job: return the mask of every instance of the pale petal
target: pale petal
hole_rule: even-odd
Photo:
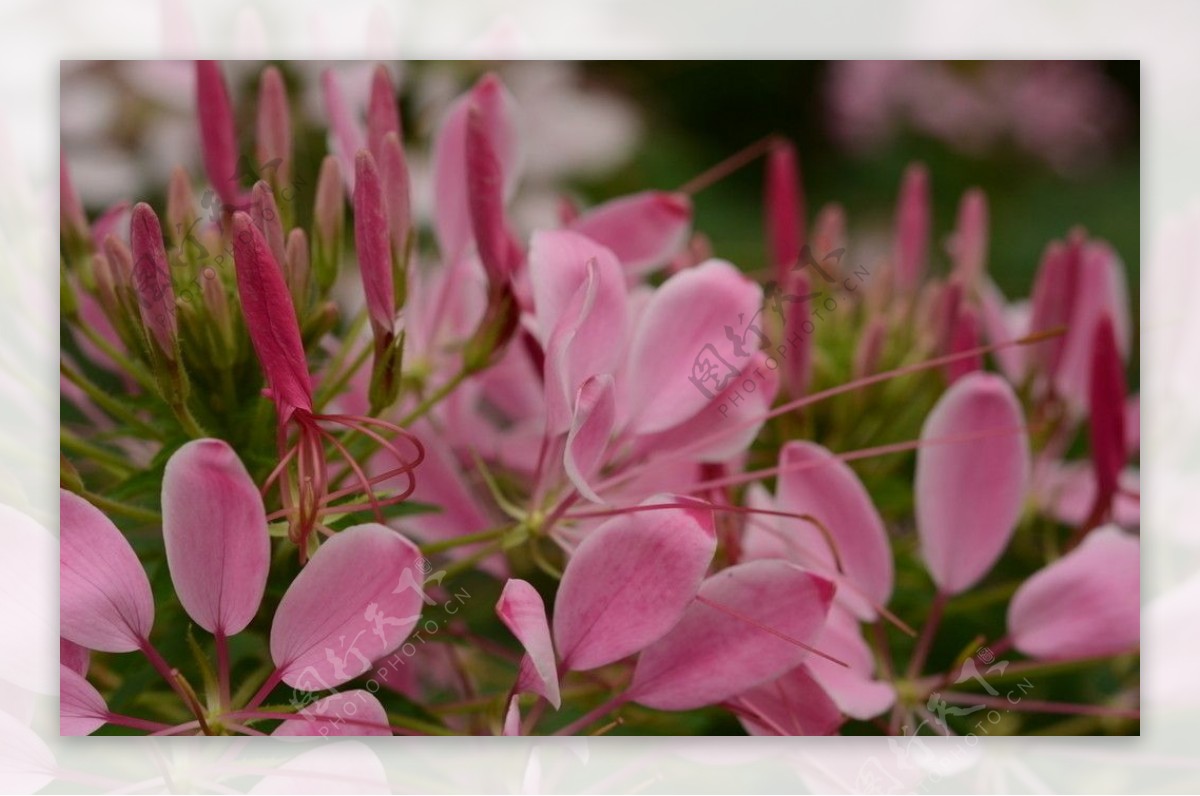
[[[992,374],[972,373],[955,382],[944,394],[925,420],[921,435],[922,447],[918,450],[915,481],[915,512],[924,560],[935,583],[947,594],[958,594],[978,582],[988,572],[1007,546],[1021,512],[1028,486],[1030,466],[1029,446],[1022,410],[1012,390],[1004,380]]]
[[[826,449],[814,443],[796,441],[785,444],[780,456],[776,503],[781,511],[812,515],[826,528],[836,547],[836,559],[825,536],[809,522],[783,518],[779,520],[782,531],[788,538],[793,561],[840,582],[834,560],[840,560],[844,577],[850,586],[839,589],[838,596],[859,617],[868,620],[876,618],[875,606],[886,605],[891,595],[894,576],[892,554],[882,518],[853,469]]]
[[[591,532],[574,553],[567,565],[556,597],[553,621],[554,638],[564,669],[587,670],[611,663],[641,650],[667,632],[677,622],[699,587],[717,547],[711,512],[698,505],[694,508],[675,508],[640,511],[614,517]],[[656,495],[646,505],[678,503],[687,499]]]
[[[1111,525],[1093,530],[1076,549],[1033,575],[1018,589],[1009,606],[1008,628],[1017,649],[1032,657],[1048,659],[1069,659],[1112,655],[1136,649],[1140,632],[1140,546],[1137,538]]]
[[[60,666],[60,734],[64,736],[78,736],[89,735],[106,723],[109,712],[103,697],[82,675],[65,666]]]
[[[801,665],[779,677],[747,691],[732,701],[747,732],[752,735],[820,736],[833,735],[845,720],[838,707],[811,675],[806,667]]]
[[[598,472],[615,423],[615,400],[612,376],[603,375],[590,378],[579,388],[574,415],[567,439],[564,454],[564,469],[569,479],[582,496],[589,500],[599,503],[604,502],[590,486],[589,479]]]
[[[126,652],[138,649],[149,635],[154,620],[154,603],[149,583],[141,564],[127,540],[106,516],[81,497],[60,489],[60,632],[66,638],[89,649],[110,652]]]
[[[386,711],[375,696],[363,689],[353,689],[324,697],[301,709],[295,718],[284,721],[271,734],[275,736],[308,736],[327,737],[350,736],[392,736]]]
[[[285,683],[311,692],[335,687],[369,670],[373,661],[393,651],[405,640],[419,619],[424,596],[420,551],[400,534],[378,523],[348,527],[325,542],[288,588],[278,606],[271,629],[270,651]]]
[[[241,632],[256,615],[266,586],[270,559],[270,544],[262,495],[232,447],[218,439],[200,439],[185,444],[169,458],[164,471],[162,491],[163,533],[167,561],[176,592],[188,616],[207,631],[228,636]]]
[[[561,704],[554,652],[544,603],[539,593],[526,580],[510,579],[506,584],[496,607],[497,616],[522,644],[526,651],[526,656],[535,676],[532,682],[526,684],[536,693],[544,697],[557,709]],[[522,674],[527,669],[523,661]]]
[[[622,407],[631,427],[640,434],[661,431],[692,417],[729,384],[724,380],[741,371],[741,365],[759,348],[760,340],[750,326],[761,326],[762,289],[726,261],[714,260],[676,274],[657,289],[642,314],[629,348],[628,385]],[[719,384],[695,373],[702,357],[717,369]],[[735,341],[744,341],[742,358],[735,353]]]
[[[720,702],[783,674],[803,661],[810,653],[794,641],[811,644],[823,627],[834,591],[833,583],[787,562],[775,560],[760,560],[727,568],[704,581],[698,596],[727,610],[721,610],[696,599],[671,631],[641,653],[627,697],[633,701],[661,710],[689,710]]]
[[[588,210],[574,220],[570,227],[612,250],[629,275],[637,276],[660,267],[676,255],[686,242],[691,228],[692,206],[690,199],[685,194],[648,191],[614,199]]]

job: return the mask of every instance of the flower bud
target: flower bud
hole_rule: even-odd
[[[175,310],[175,297],[158,217],[146,203],[140,203],[134,207],[131,223],[131,238],[133,262],[133,281],[143,325],[146,330],[153,349],[170,361],[177,360],[178,332]]]
[[[293,152],[292,134],[289,104],[285,83],[279,70],[271,65],[263,71],[259,85],[258,112],[256,123],[256,155],[261,172],[274,191],[278,192],[290,184]]]
[[[251,216],[256,226],[261,230],[276,261],[280,263],[284,262],[285,248],[285,240],[282,220],[271,188],[265,181],[259,180],[252,189]]]
[[[283,263],[285,279],[291,292],[298,317],[303,317],[306,313],[310,300],[311,286],[311,271],[308,241],[303,229],[293,228],[288,235]]]
[[[312,265],[320,295],[325,295],[336,280],[342,250],[344,229],[344,199],[341,173],[337,160],[333,155],[325,157],[320,170],[316,189],[312,243]]]
[[[168,223],[168,232],[172,245],[176,247],[185,247],[196,220],[196,202],[188,173],[181,167],[176,167],[172,172],[168,186],[166,212]],[[180,256],[186,256],[186,249],[181,249]]]

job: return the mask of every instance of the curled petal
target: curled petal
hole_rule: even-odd
[[[217,439],[200,439],[185,444],[167,461],[162,486],[163,532],[167,561],[176,592],[187,614],[204,629],[217,635],[232,635],[241,632],[255,616],[264,592],[269,568],[270,546],[264,507],[260,491],[230,445]]]
[[[830,541],[812,524],[798,520],[780,519],[782,532],[793,560],[836,581],[840,580],[835,562],[840,561],[844,577],[850,586],[839,590],[838,597],[859,617],[868,620],[876,618],[873,606],[884,606],[890,598],[894,577],[892,555],[882,518],[855,472],[828,450],[814,443],[794,441],[786,444],[781,452],[776,501],[780,511],[811,515],[824,526],[836,548],[836,553],[830,549]]]
[[[275,736],[309,736],[326,737],[349,736],[392,736],[386,710],[375,696],[363,689],[353,689],[324,697],[301,709],[295,718],[285,720],[271,734]]]
[[[60,669],[60,734],[64,736],[82,736],[89,735],[106,723],[109,713],[106,703],[101,695],[83,676],[64,664]]]
[[[824,625],[834,591],[832,582],[780,560],[761,560],[726,568],[704,581],[697,596],[672,630],[640,654],[627,697],[641,704],[661,710],[688,710],[715,704],[779,676],[801,663],[809,653],[801,644],[811,644]]]
[[[60,632],[65,638],[89,649],[110,652],[128,652],[139,648],[150,633],[154,617],[154,603],[148,579],[129,542],[106,516],[81,497],[60,489]]]
[[[574,414],[568,434],[564,455],[564,468],[568,477],[582,496],[594,502],[603,502],[589,484],[589,480],[599,469],[615,425],[615,402],[612,376],[603,375],[590,378],[579,388]]]
[[[695,508],[672,508],[641,511],[614,517],[591,532],[575,551],[566,568],[556,598],[553,622],[554,639],[565,670],[588,670],[611,663],[639,651],[665,634],[678,620],[694,596],[715,553],[716,539],[711,512],[699,506]],[[683,502],[680,498],[658,496],[648,499],[647,505]]]
[[[918,449],[915,482],[916,520],[924,558],[935,583],[944,593],[957,594],[971,587],[988,572],[1008,544],[1020,514],[1028,486],[1030,467],[1029,445],[1022,410],[1012,390],[1004,380],[992,374],[973,373],[960,378],[944,394],[927,417],[921,433],[922,448]]]
[[[534,692],[544,697],[557,709],[561,703],[554,653],[544,602],[534,587],[524,580],[509,579],[496,606],[496,613],[504,624],[522,644],[527,652],[522,662],[518,690]]]
[[[333,688],[367,671],[373,661],[393,651],[405,640],[419,619],[424,597],[420,550],[397,532],[376,523],[346,528],[321,545],[316,554],[294,580],[280,602],[271,628],[270,651],[283,681],[293,687],[312,691]]]
[[[1113,655],[1135,649],[1139,643],[1140,625],[1140,546],[1137,538],[1112,526],[1105,526],[1090,533],[1078,548],[1033,575],[1015,593],[1008,610],[1008,628],[1017,649],[1031,657],[1060,660]]]
[[[677,255],[688,239],[692,218],[692,203],[685,194],[649,191],[615,199],[590,209],[575,219],[569,227],[612,250],[628,274],[635,276],[657,269]]]

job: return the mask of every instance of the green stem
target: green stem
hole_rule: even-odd
[[[122,457],[113,451],[85,441],[66,429],[60,429],[60,443],[66,448],[82,456],[88,457],[96,462],[107,466],[113,474],[122,477],[127,477],[135,471],[132,465]]]
[[[420,404],[400,421],[399,426],[407,427],[430,411],[435,406],[455,389],[459,384],[472,374],[468,368],[463,368],[455,376],[432,393]]]
[[[85,323],[79,323],[75,326],[83,333],[85,337],[131,377],[144,389],[152,392],[155,388],[154,382],[143,369],[118,350],[107,340],[94,329]]]
[[[443,578],[448,578],[458,574],[472,567],[480,561],[497,552],[503,549],[503,541],[498,541],[492,543],[462,559],[456,561],[447,566],[443,571]]]
[[[425,555],[430,555],[442,552],[446,550],[479,542],[486,542],[499,538],[512,529],[510,525],[471,534],[464,535],[441,541],[424,544],[419,546],[420,551]]]
[[[161,514],[155,511],[119,502],[85,490],[81,496],[97,507],[109,513],[122,515],[132,519],[154,523],[161,522]]]
[[[65,364],[60,364],[60,373],[77,386],[98,406],[114,418],[124,421],[143,434],[153,439],[160,440],[165,439],[163,433],[139,418],[135,413],[96,385],[80,372]]]
[[[198,439],[208,436],[198,423],[185,403],[182,402],[171,407],[184,430],[192,439]]]

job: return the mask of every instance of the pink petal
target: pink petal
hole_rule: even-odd
[[[154,620],[154,602],[145,571],[127,540],[106,516],[82,498],[60,489],[60,632],[67,639],[89,649],[110,652],[126,652],[138,649],[149,635]]]
[[[230,208],[238,206],[239,199],[238,149],[234,116],[225,82],[218,64],[214,61],[196,61],[197,116],[200,127],[201,146],[205,168],[210,182],[224,204]]]
[[[90,651],[85,648],[66,639],[60,637],[60,664],[76,672],[82,676],[86,676],[90,663]]]
[[[771,262],[775,267],[780,285],[788,284],[788,275],[791,269],[799,260],[804,234],[805,215],[799,168],[795,148],[790,142],[781,141],[770,150],[767,157],[764,202],[766,210],[766,235]]]
[[[1089,385],[1089,430],[1090,448],[1095,471],[1098,490],[1098,504],[1109,507],[1118,488],[1119,475],[1127,460],[1125,419],[1126,411],[1126,393],[1122,361],[1119,354],[1112,321],[1108,315],[1102,315],[1095,327]]]
[[[472,232],[467,190],[467,130],[470,107],[474,103],[503,177],[505,198],[510,197],[515,185],[518,171],[519,151],[515,122],[515,102],[495,75],[485,75],[467,95],[456,100],[447,113],[434,141],[433,156],[434,200],[434,224],[443,260],[451,264],[461,256],[472,237]]]
[[[246,213],[238,212],[233,215],[233,245],[238,288],[248,332],[272,393],[273,398],[282,408],[280,422],[286,420],[294,408],[312,411],[311,382],[293,303],[279,264],[272,255],[263,235]]]
[[[762,289],[726,261],[713,260],[674,275],[656,290],[642,314],[633,337],[628,354],[627,390],[622,399],[623,412],[633,430],[641,434],[664,430],[692,416],[727,385],[726,379],[739,372],[746,357],[737,357],[731,336],[744,343],[742,349],[749,357],[761,342],[750,326],[761,326]],[[699,379],[694,371],[702,358],[717,366],[717,381]]]
[[[544,603],[540,594],[526,580],[509,579],[496,606],[496,613],[505,625],[522,644],[527,653],[521,667],[522,681],[518,683],[520,691],[530,690],[544,697],[557,709],[561,703],[554,652]],[[526,669],[532,676],[526,680]]]
[[[834,734],[845,720],[837,706],[802,664],[778,678],[764,683],[741,694],[732,702],[746,731],[752,735],[822,736]]]
[[[1059,660],[1113,655],[1136,649],[1140,631],[1140,547],[1137,538],[1110,525],[1091,531],[1079,547],[1030,577],[1014,595],[1008,611],[1008,628],[1016,648],[1031,657]]]
[[[1036,275],[1031,297],[1031,313],[1029,333],[1038,333],[1060,328],[1067,328],[1080,277],[1080,242],[1073,240],[1069,246],[1055,240],[1048,245],[1043,255]],[[1065,347],[1065,338],[1060,336],[1039,343],[1029,351],[1029,356],[1047,380],[1053,380],[1060,368]]]
[[[1126,429],[1126,438],[1125,445],[1131,456],[1139,450],[1140,446],[1140,394],[1134,394],[1126,399],[1124,424]]]
[[[778,393],[780,367],[777,360],[760,350],[749,361],[737,377],[733,378],[723,391],[705,404],[695,415],[664,431],[639,437],[637,451],[651,457],[668,457],[678,449],[697,462],[722,463],[746,451],[761,429],[764,416]]]
[[[200,439],[185,444],[170,457],[165,468],[162,487],[163,532],[167,561],[174,586],[183,608],[196,623],[211,633],[228,636],[241,632],[256,615],[265,589],[270,560],[270,546],[263,500],[259,490],[233,449],[220,439]]]
[[[847,587],[838,589],[838,599],[851,607],[856,615],[866,620],[875,619],[875,606],[885,605],[890,598],[894,577],[892,555],[882,518],[853,469],[826,449],[814,443],[794,441],[786,444],[780,455],[776,502],[780,511],[812,515],[825,526],[836,545]],[[834,556],[824,535],[809,522],[779,518],[781,529],[793,553],[789,558],[797,563],[815,570],[837,582],[844,578],[837,573]]]
[[[355,161],[354,226],[356,250],[370,321],[377,339],[394,333],[396,309],[388,214],[381,181],[375,160],[367,150],[359,150]]]
[[[637,276],[656,269],[671,260],[686,243],[691,229],[692,213],[691,200],[683,194],[654,191],[646,191],[608,201],[585,212],[571,223],[570,228],[611,249],[629,275]]]
[[[810,644],[823,627],[834,591],[833,584],[786,561],[761,560],[726,568],[704,581],[698,596],[727,610],[721,610],[696,599],[669,633],[641,652],[627,696],[633,701],[659,710],[689,710],[720,702],[779,676],[798,665],[810,653],[794,641]]]
[[[895,284],[899,291],[908,292],[915,290],[922,278],[927,265],[931,218],[929,178],[926,168],[921,163],[908,166],[904,174],[897,203],[895,222],[895,248],[894,252]]]
[[[507,736],[521,736],[521,719],[519,707],[519,697],[513,696],[509,703],[505,718],[502,735]]]
[[[367,147],[378,162],[382,160],[382,149],[384,138],[389,134],[394,133],[398,139],[402,136],[402,131],[395,89],[388,69],[381,64],[373,70],[367,112]]]
[[[825,627],[813,645],[848,665],[844,667],[817,656],[811,656],[803,665],[843,713],[852,718],[864,720],[877,716],[892,706],[897,695],[891,684],[874,679],[875,659],[871,649],[864,640],[858,624],[850,613],[835,605],[831,610]]]
[[[1022,410],[1012,390],[1004,380],[992,374],[972,373],[955,382],[941,397],[925,421],[921,435],[922,447],[918,450],[915,483],[916,518],[924,559],[936,585],[945,593],[956,594],[968,589],[984,577],[1007,546],[1021,512],[1028,485],[1030,468],[1029,446]]]
[[[321,737],[360,736],[392,736],[386,710],[375,696],[363,689],[353,689],[331,694],[306,706],[299,711],[296,718],[285,720],[271,734],[275,736],[314,736]]]
[[[590,378],[579,388],[575,408],[564,452],[564,469],[571,482],[583,497],[597,503],[603,502],[590,486],[589,481],[599,470],[615,423],[615,402],[612,376],[603,375]]]
[[[676,623],[696,593],[717,547],[711,512],[699,507],[648,510],[613,517],[591,532],[570,557],[557,593],[553,621],[554,638],[564,670],[588,670],[611,663],[639,651],[659,638]],[[677,503],[684,499],[655,495],[646,504]]]
[[[170,358],[174,359],[177,335],[175,297],[159,219],[152,209],[146,203],[138,203],[134,208],[131,221],[131,245],[133,260],[133,279],[142,321],[151,334],[161,353]]]
[[[423,602],[421,552],[399,533],[376,523],[347,528],[326,541],[287,589],[277,609],[271,630],[270,651],[285,683],[312,692],[336,687],[371,669],[371,662],[397,649],[418,622]]]
[[[60,736],[88,736],[107,722],[109,711],[103,697],[83,676],[66,666],[60,666]]]

